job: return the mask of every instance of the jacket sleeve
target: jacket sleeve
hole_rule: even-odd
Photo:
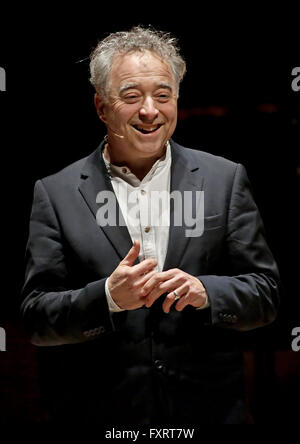
[[[253,199],[249,182],[245,169],[242,165],[238,165],[234,177],[229,207],[225,245],[226,269],[228,270],[225,276],[214,275],[198,276],[206,289],[210,304],[212,325],[231,328],[238,330],[250,330],[268,324],[275,319],[279,303],[279,275],[276,263],[265,240],[264,227],[257,207]]]
[[[114,328],[110,316],[105,294],[105,279],[89,283],[84,288],[72,289],[68,286],[69,279],[64,252],[64,248],[61,230],[53,207],[42,181],[37,181],[35,186],[33,203],[29,228],[29,237],[26,252],[26,265],[25,282],[22,292],[21,314],[26,328],[29,333],[33,344],[41,346],[47,346],[83,342],[101,335],[109,334]]]

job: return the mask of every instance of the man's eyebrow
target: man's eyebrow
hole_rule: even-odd
[[[121,94],[128,90],[129,89],[138,87],[138,84],[134,82],[129,82],[131,83],[127,83],[121,86],[120,89],[119,93]],[[167,82],[160,82],[156,84],[156,88],[162,88],[167,89],[172,92],[173,90],[172,85]]]
[[[122,93],[127,90],[132,88],[136,88],[138,85],[137,83],[131,82],[132,83],[128,83],[121,86],[120,89],[119,93]]]
[[[173,89],[172,86],[170,86],[172,85],[166,82],[161,82],[157,84],[157,88],[164,88],[170,90],[172,93]]]

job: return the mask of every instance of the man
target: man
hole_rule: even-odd
[[[98,44],[91,57],[91,81],[95,88],[95,104],[99,117],[107,127],[107,136],[94,153],[59,172],[36,183],[27,251],[26,280],[23,291],[22,314],[34,344],[41,346],[42,378],[45,382],[51,417],[65,424],[76,421],[86,424],[160,424],[165,425],[245,423],[247,419],[245,404],[242,357],[238,349],[239,332],[266,325],[275,319],[278,302],[278,270],[265,241],[262,223],[252,196],[244,167],[219,157],[179,146],[171,138],[176,126],[179,85],[185,72],[185,66],[174,41],[168,34],[138,27],[128,32],[114,33]],[[151,203],[156,193],[165,193],[163,202]]]

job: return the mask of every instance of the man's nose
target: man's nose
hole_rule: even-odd
[[[159,111],[156,109],[154,100],[150,97],[147,97],[144,101],[142,107],[141,107],[139,112],[141,120],[152,121],[158,116]]]

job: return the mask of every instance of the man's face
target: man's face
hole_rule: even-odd
[[[108,104],[104,102],[98,95],[95,100],[98,113],[106,125],[112,150],[116,145],[119,151],[133,159],[135,155],[138,159],[150,157],[161,154],[165,144],[172,135],[175,129],[177,121],[177,103],[176,86],[170,66],[156,55],[148,51],[115,56],[110,73],[110,91]]]

